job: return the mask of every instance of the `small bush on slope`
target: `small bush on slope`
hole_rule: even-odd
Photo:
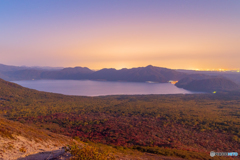
[[[115,160],[115,157],[108,152],[99,148],[91,146],[86,145],[81,147],[75,144],[74,143],[71,147],[70,145],[70,153],[74,156],[70,159],[73,160]]]

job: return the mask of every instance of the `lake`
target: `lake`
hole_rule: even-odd
[[[12,81],[24,87],[25,87],[42,91],[57,93],[68,95],[91,96],[115,95],[135,95],[158,94],[192,94],[197,92],[193,92],[183,89],[179,88],[174,85],[170,83],[149,83],[127,82],[115,82],[103,81],[81,80],[31,80],[27,81]]]

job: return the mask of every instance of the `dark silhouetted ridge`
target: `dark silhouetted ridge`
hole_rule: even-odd
[[[8,71],[0,72],[0,78],[7,80],[20,80],[43,79],[57,79],[88,80],[96,80],[115,81],[138,82],[143,82],[150,81],[162,83],[166,83],[170,80],[178,80],[186,76],[186,74],[173,70],[165,68],[157,67],[151,65],[147,65],[149,66],[128,69],[124,68],[125,69],[118,70],[111,68],[109,69],[105,68],[98,71],[93,71],[88,68],[84,67],[66,68],[59,70],[42,70],[30,69],[22,68],[22,70],[12,70]],[[5,68],[6,70],[6,65]]]
[[[206,78],[196,78],[194,79],[189,76],[182,79],[177,83],[176,82],[176,86],[182,88],[193,91],[209,92],[220,91],[231,91],[239,89],[239,85],[228,79],[220,77],[212,77],[206,76]]]
[[[110,81],[120,81],[139,82],[143,82],[150,81],[164,83],[168,82],[170,80],[177,80],[187,75],[185,73],[181,73],[170,69],[158,67],[155,67],[150,65],[146,67],[133,68],[129,69],[127,69],[125,68],[120,70],[112,69],[103,69],[95,72],[91,75],[91,79],[100,79]]]

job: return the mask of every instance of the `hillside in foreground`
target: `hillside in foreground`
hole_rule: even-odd
[[[52,127],[55,128],[59,125],[55,123],[44,124],[37,126],[34,124],[29,123],[29,125],[22,120],[20,122],[16,122],[0,117],[0,159],[7,160],[11,160],[15,159],[22,160],[30,160],[32,159],[43,160],[47,159],[52,160],[60,160],[69,159],[73,160],[78,159],[86,159],[97,160],[104,159],[139,160],[153,159],[160,160],[158,159],[171,160],[179,160],[183,159],[169,156],[168,157],[160,155],[149,153],[145,153],[137,150],[124,148],[115,148],[115,147],[102,144],[93,143],[87,142],[89,143],[84,143],[79,139],[83,137],[74,137],[76,140],[62,134],[58,134],[51,132]],[[41,96],[45,95],[45,93],[27,89],[20,86],[16,84],[5,81],[0,79],[0,106],[1,116],[6,115],[7,112],[4,104],[10,102],[11,105],[15,105],[11,98],[16,97],[16,102],[28,100],[28,98],[33,98],[33,101],[35,98],[31,97],[32,95]],[[38,103],[32,103],[33,106]],[[47,94],[49,96],[52,94]],[[38,127],[39,129],[35,128]]]
[[[10,160],[15,159],[22,157],[23,158],[27,156],[32,154],[36,154],[42,152],[55,152],[55,156],[57,156],[64,153],[66,151],[62,148],[67,145],[72,143],[72,138],[65,136],[56,134],[48,131],[36,129],[36,128],[21,124],[21,123],[8,120],[4,119],[5,118],[0,117],[0,159],[6,159]],[[50,155],[45,155],[45,159],[46,158],[48,158],[46,156],[52,156]],[[44,155],[41,155],[42,159],[44,158]]]
[[[3,160],[47,160],[76,160],[80,159],[99,160],[113,160],[117,159],[126,160],[145,160],[149,159],[164,160],[181,160],[182,158],[167,157],[158,155],[150,154],[132,150],[121,150],[114,148],[110,146],[102,145],[98,145],[93,143],[89,144],[84,143],[78,140],[75,140],[69,137],[58,134],[53,133],[45,130],[39,130],[34,127],[22,124],[23,123],[16,122],[0,117],[0,159]]]
[[[35,90],[27,89],[18,85],[6,81],[0,80],[0,114],[12,120],[18,121],[24,124],[33,125],[41,129],[46,129],[52,132],[76,138],[85,142],[106,145],[119,150],[134,150],[142,152],[152,153],[156,155],[178,157],[186,159],[209,159],[209,152],[212,151],[235,151],[240,153],[240,120],[239,116],[240,96],[240,92],[235,92],[211,94],[171,95],[152,95],[130,96],[114,96],[92,97],[68,96],[43,92],[39,92]],[[224,157],[216,157],[213,159],[224,159]]]

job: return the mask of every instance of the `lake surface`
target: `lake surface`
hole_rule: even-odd
[[[25,87],[42,91],[57,93],[68,95],[92,96],[113,95],[140,95],[145,94],[143,95],[150,94],[192,94],[197,92],[194,92],[188,91],[184,89],[178,88],[174,85],[170,83],[149,83],[127,82],[116,82],[102,81],[80,80],[30,80],[28,81],[12,81],[24,87]]]

